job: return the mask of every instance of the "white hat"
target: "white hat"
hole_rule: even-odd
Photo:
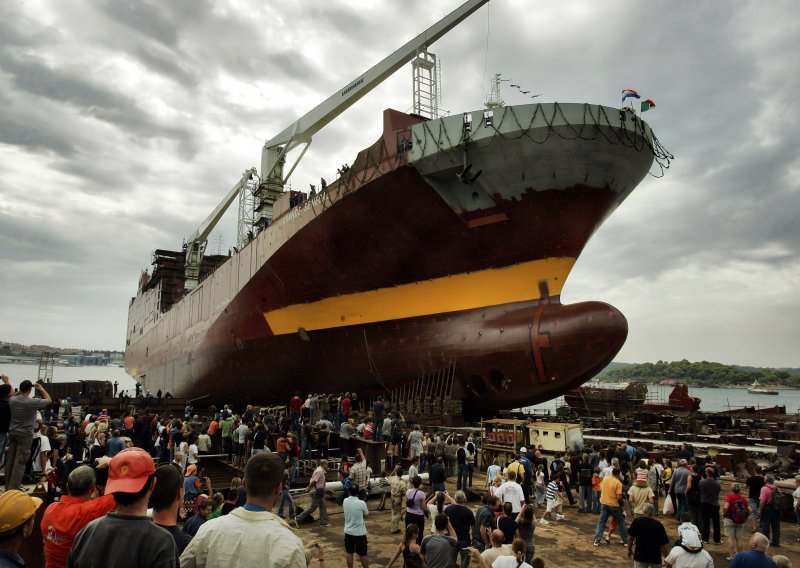
[[[690,529],[681,531],[681,544],[685,547],[691,549],[697,549],[702,548],[702,544],[699,536],[695,530]]]
[[[527,451],[526,447],[521,447],[519,450],[520,453],[527,453]]]

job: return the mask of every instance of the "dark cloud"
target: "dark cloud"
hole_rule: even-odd
[[[257,3],[244,10],[224,2],[194,1],[120,3],[51,3],[36,12],[24,3],[0,6],[0,257],[7,266],[0,277],[2,289],[20,301],[0,309],[0,335],[8,337],[10,328],[33,337],[50,311],[54,343],[70,343],[79,329],[87,345],[107,342],[110,329],[123,341],[127,302],[154,247],[176,248],[230,189],[243,169],[259,163],[261,144],[452,9],[459,2],[331,2]],[[608,299],[624,310],[632,327],[625,359],[697,357],[743,363],[796,362],[796,349],[781,337],[767,341],[768,329],[793,330],[800,307],[788,282],[800,280],[800,234],[797,230],[800,114],[793,103],[800,86],[800,65],[795,55],[800,19],[790,1],[647,4],[623,0],[605,6],[574,0],[534,5],[522,0],[503,0],[483,8],[430,48],[441,58],[443,106],[455,113],[481,108],[489,77],[495,72],[543,96],[536,101],[589,102],[619,107],[619,90],[633,87],[658,105],[644,116],[676,159],[663,179],[647,178],[589,242],[565,288],[565,301]],[[381,112],[387,107],[410,110],[410,70],[407,66],[314,137],[314,143],[291,181],[295,189],[315,183],[381,136]],[[729,331],[744,319],[753,331],[745,349]],[[502,92],[509,105],[532,102],[506,86]],[[229,245],[233,232],[233,211],[219,228]]]

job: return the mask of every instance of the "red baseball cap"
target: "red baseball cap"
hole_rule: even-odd
[[[128,493],[138,493],[144,486],[147,481],[156,471],[155,464],[151,456],[144,449],[134,447],[124,449],[111,459],[109,466],[109,478],[104,492],[109,493],[123,492]]]

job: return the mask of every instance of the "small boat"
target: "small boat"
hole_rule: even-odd
[[[778,395],[779,391],[775,389],[768,388],[760,385],[756,379],[748,389],[748,393],[754,394],[773,395]]]

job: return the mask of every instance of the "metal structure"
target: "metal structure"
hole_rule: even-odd
[[[238,220],[237,227],[237,247],[240,250],[250,242],[262,228],[257,225],[258,215],[255,209],[256,205],[256,200],[255,196],[259,185],[257,177],[249,177],[245,183],[239,194]]]
[[[43,353],[39,361],[38,378],[38,382],[48,383],[52,383],[54,363],[55,361],[53,353]]]
[[[413,108],[412,113],[430,119],[438,119],[438,110],[441,104],[439,88],[439,61],[435,54],[422,48],[412,62],[413,94]]]
[[[506,79],[502,79],[500,73],[494,75],[489,97],[485,103],[485,107],[490,110],[505,106],[505,102],[502,98],[500,91],[501,83],[509,81]]]
[[[418,52],[427,53],[426,49],[490,0],[469,0],[361,75],[274,137],[265,142],[262,152],[260,185],[253,189],[252,205],[249,196],[240,200],[239,222],[237,238],[239,250],[251,239],[253,235],[272,223],[272,206],[284,190],[284,186],[310,145],[313,135],[414,58]],[[254,168],[248,171],[187,242],[186,257],[186,290],[192,290],[197,286],[208,235],[233,201],[257,176]],[[302,145],[303,149],[284,177],[284,166],[287,153]],[[428,103],[435,109],[438,105],[437,94]]]
[[[185,289],[190,291],[199,284],[200,269],[207,244],[207,239],[213,229],[224,214],[232,202],[236,199],[243,188],[247,187],[249,182],[257,178],[257,173],[254,167],[244,172],[241,179],[187,241],[185,245],[186,252],[185,259]]]

